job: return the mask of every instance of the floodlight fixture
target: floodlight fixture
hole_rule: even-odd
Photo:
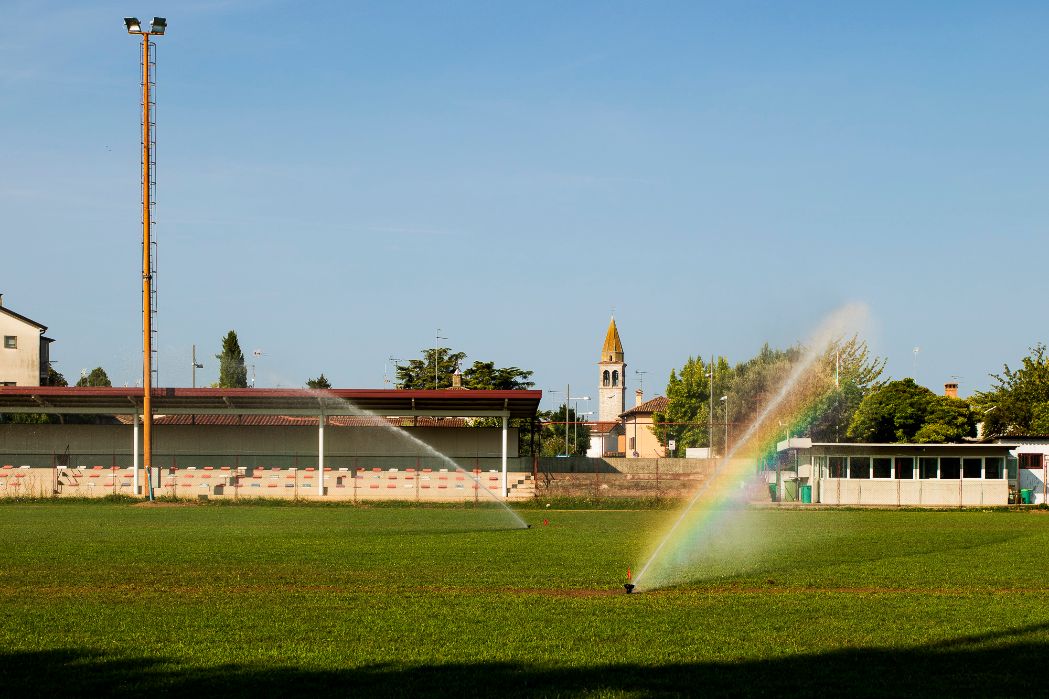
[[[125,17],[124,20],[129,34],[136,34],[141,33],[141,25],[140,21],[136,18],[132,17]]]
[[[158,35],[162,35],[165,33],[166,25],[166,18],[160,17],[154,17],[151,24],[150,33]]]

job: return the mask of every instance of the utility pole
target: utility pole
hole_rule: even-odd
[[[196,378],[195,380],[196,371],[199,367],[201,370],[204,366],[203,364],[197,362],[196,353],[196,347],[194,343],[192,346],[192,387],[195,388],[196,386]]]

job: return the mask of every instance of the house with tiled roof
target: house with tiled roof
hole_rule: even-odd
[[[626,443],[626,456],[636,458],[661,458],[666,456],[666,450],[664,444],[658,439],[654,430],[654,413],[659,412],[665,412],[668,405],[668,399],[664,396],[659,396],[644,402],[642,389],[637,389],[636,394],[636,406],[620,414],[621,424]]]

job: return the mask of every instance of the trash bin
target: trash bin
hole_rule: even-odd
[[[1032,504],[1033,500],[1032,496],[1033,492],[1032,489],[1026,488],[1020,490],[1021,502],[1023,504]]]
[[[784,501],[793,502],[797,502],[799,499],[799,483],[795,480],[790,480],[783,483],[783,495]]]
[[[802,485],[800,489],[801,493],[801,502],[811,504],[812,500],[812,486],[807,484],[806,485]]]
[[[768,484],[770,496],[772,502],[777,502],[777,485],[774,483],[770,483]]]

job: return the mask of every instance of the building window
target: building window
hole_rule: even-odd
[[[619,384],[619,374],[617,370],[612,371],[612,386],[618,386]]]
[[[961,474],[961,459],[956,457],[946,457],[940,459],[940,479],[955,480],[959,479]]]
[[[629,438],[629,447],[632,452],[635,448],[635,439],[636,438],[633,437]]]
[[[1043,454],[1039,453],[1018,453],[1019,463],[1019,468],[1024,469],[1042,469]]]
[[[846,467],[846,457],[836,456],[828,457],[829,475],[830,478],[847,478]]]
[[[892,478],[892,459],[887,457],[875,457],[873,460],[873,478],[884,479]]]
[[[4,335],[4,349],[17,349],[17,336],[8,336]]]
[[[922,479],[938,479],[938,459],[935,457],[921,457],[919,460],[919,477]]]
[[[610,386],[610,373],[608,370],[604,370],[602,380],[603,386]]]
[[[12,381],[0,381],[0,386],[13,386],[17,385],[16,382]]]
[[[855,479],[870,479],[870,457],[850,457],[850,478]]]
[[[1001,457],[988,457],[984,459],[984,479],[1002,479],[1004,471]]]
[[[911,457],[897,457],[895,460],[895,470],[897,479],[914,479],[914,459]]]
[[[982,458],[965,458],[963,461],[963,477],[966,479],[980,479],[982,475]]]

